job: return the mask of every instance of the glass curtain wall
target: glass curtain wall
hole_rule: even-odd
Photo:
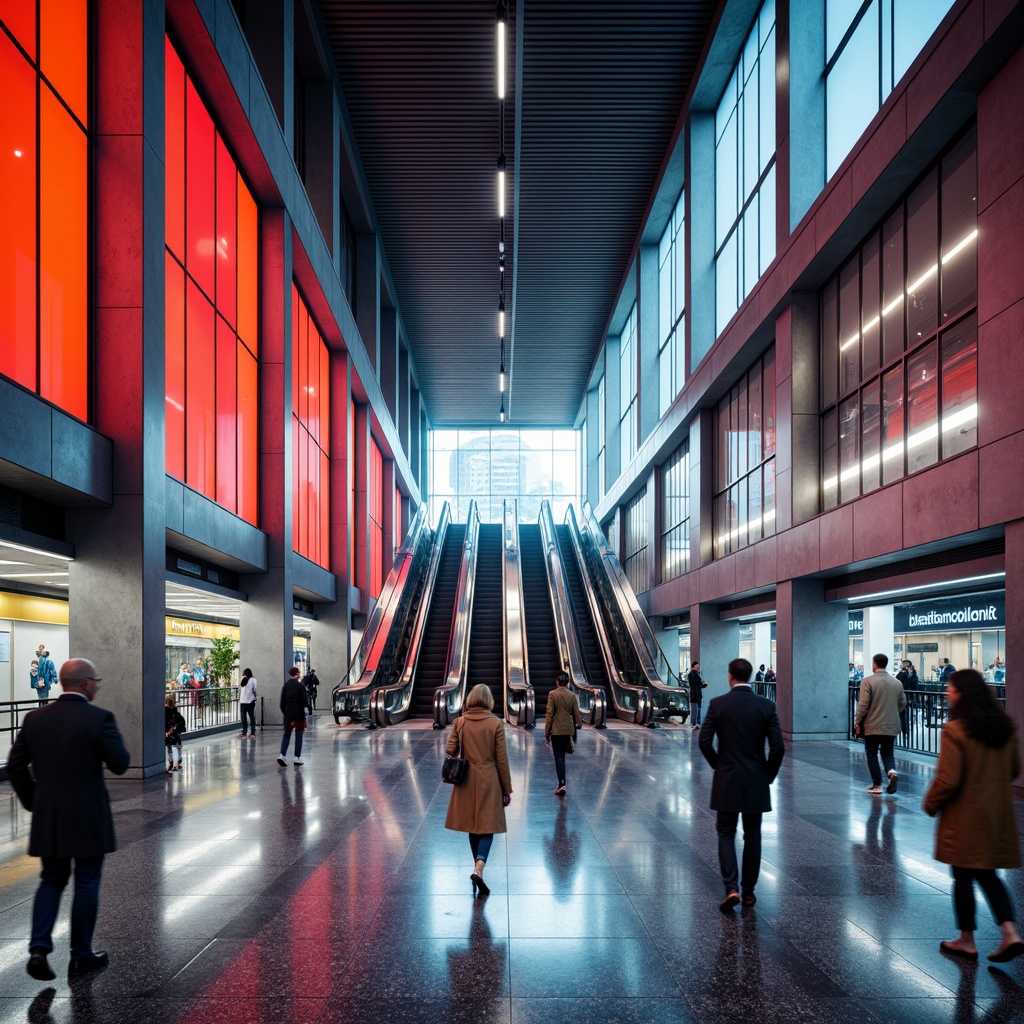
[[[775,0],[768,0],[762,6],[743,47],[716,112],[715,171],[717,332],[722,331],[776,254],[775,116],[776,94],[775,69]]]
[[[619,417],[620,439],[620,473],[625,468],[636,453],[637,445],[637,406],[638,388],[637,365],[637,307],[634,303],[620,338],[619,361],[619,388],[620,402]]]
[[[871,120],[920,52],[952,5],[953,0],[825,0],[826,178],[831,178]]]
[[[685,193],[681,193],[659,245],[659,309],[660,337],[659,360],[659,415],[664,415],[685,383]]]
[[[660,581],[665,582],[690,571],[690,517],[689,492],[690,462],[688,444],[684,443],[670,455],[661,470],[662,500],[662,513],[661,564]]]
[[[634,593],[639,594],[649,589],[647,519],[647,490],[646,486],[627,503],[624,512],[624,543],[622,557],[622,568],[633,589]]]
[[[432,430],[430,434],[431,464],[429,505],[432,522],[437,523],[444,502],[449,501],[454,522],[466,522],[470,502],[476,500],[482,521],[501,523],[503,500],[517,499],[519,522],[536,523],[542,501],[549,500],[556,523],[561,523],[569,504],[579,505],[579,433],[574,430],[519,430],[507,429]]]
[[[977,445],[977,243],[976,132],[973,127],[948,150],[821,292],[822,396],[822,500],[826,510]]]

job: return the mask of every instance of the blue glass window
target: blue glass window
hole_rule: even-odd
[[[681,194],[659,244],[659,414],[663,416],[685,383],[685,258],[684,195]]]

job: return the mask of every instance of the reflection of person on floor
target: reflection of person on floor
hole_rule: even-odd
[[[559,802],[553,835],[544,837],[544,844],[549,873],[556,884],[558,893],[568,892],[572,881],[577,871],[580,846],[580,838],[578,832],[567,829],[567,806],[565,802]]]
[[[1012,784],[1022,768],[1013,720],[1002,710],[978,671],[967,669],[953,673],[948,682],[946,695],[951,720],[942,729],[939,759],[934,778],[925,798],[924,808],[929,815],[940,815],[936,836],[935,859],[951,866],[954,883],[953,895],[960,938],[939,943],[941,951],[973,962],[979,958],[975,941],[975,880],[983,891],[1003,935],[999,947],[987,956],[991,962],[1006,962],[1024,954],[1024,942],[1016,929],[1011,899],[995,870],[1021,866]]]

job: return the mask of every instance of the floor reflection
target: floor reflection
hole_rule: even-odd
[[[544,837],[544,847],[547,869],[552,880],[555,884],[555,894],[564,894],[563,899],[572,889],[572,883],[578,871],[581,840],[578,832],[568,827],[568,810],[566,802],[562,800],[557,810],[554,827],[552,834]]]

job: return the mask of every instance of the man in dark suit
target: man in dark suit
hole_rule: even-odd
[[[717,812],[718,853],[726,897],[720,906],[723,911],[729,911],[741,901],[745,907],[757,903],[754,891],[759,873],[761,857],[761,821],[763,813],[771,810],[770,787],[781,766],[785,749],[775,704],[753,692],[749,684],[753,666],[744,659],[734,659],[728,666],[729,693],[712,699],[699,736],[699,749],[714,770],[710,807]],[[742,878],[738,879],[735,838],[740,814],[743,820],[743,839]],[[713,740],[718,735],[717,751]]]
[[[71,659],[61,666],[59,679],[64,692],[56,701],[28,714],[8,757],[7,772],[20,801],[32,814],[28,855],[42,857],[41,881],[34,900],[27,972],[39,981],[56,978],[46,959],[53,948],[52,933],[62,895],[74,867],[75,887],[71,913],[71,958],[68,971],[69,980],[107,966],[108,953],[92,949],[104,855],[116,849],[110,802],[103,775],[104,764],[118,776],[127,770],[130,759],[112,713],[93,705],[100,681],[93,663],[83,659]]]

